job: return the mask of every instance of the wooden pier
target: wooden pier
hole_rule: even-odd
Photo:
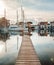
[[[24,35],[22,39],[22,43],[20,49],[18,56],[16,60],[16,64],[14,65],[41,65],[40,61],[36,53],[32,43],[29,35]]]

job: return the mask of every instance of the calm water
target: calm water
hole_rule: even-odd
[[[36,53],[37,53],[42,65],[54,65],[54,35],[53,37],[54,33],[51,33],[46,35],[46,33],[44,34],[42,33],[41,35],[39,32],[39,34],[36,32],[31,33],[33,34],[31,37],[33,43]],[[52,36],[52,34],[53,34],[53,35]]]
[[[0,39],[0,65],[14,65],[16,60],[16,58],[18,54],[20,46],[22,41],[22,37],[21,37],[18,35],[12,35],[11,37],[10,35],[8,39],[5,39],[3,36],[3,39]],[[18,40],[18,41],[17,42],[17,40]]]
[[[54,65],[54,35],[53,37],[54,33],[50,33],[50,34],[46,32],[42,31],[41,32],[35,31],[36,32],[32,32],[32,34],[31,39],[35,49],[36,53],[37,53],[42,65]],[[14,34],[13,32],[9,34],[11,35],[5,38],[6,37],[2,37],[2,39],[0,36],[0,65],[14,65],[17,57],[18,55],[19,50],[21,45],[22,40],[22,36],[16,35],[18,33],[15,32]],[[17,40],[18,40],[18,41],[17,42]]]

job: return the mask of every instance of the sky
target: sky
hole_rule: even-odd
[[[42,19],[42,21],[47,20],[45,21],[50,21],[54,20],[54,0],[0,0],[0,4],[2,1],[2,4],[4,5],[0,5],[0,7],[3,6],[3,8],[6,8],[6,12],[8,12],[6,14],[7,18],[12,19],[10,20],[15,20],[16,22],[16,15],[17,17],[16,12],[18,9],[18,15],[20,16],[18,16],[20,21],[21,17],[21,10],[20,9],[22,4],[22,6],[24,10],[25,18],[26,20],[29,19],[27,20],[31,19],[29,20],[33,19],[37,21],[41,21]],[[3,11],[2,10],[2,12],[3,12]],[[4,6],[5,6],[5,7],[4,7]]]

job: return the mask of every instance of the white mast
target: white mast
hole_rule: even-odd
[[[21,21],[24,22],[24,11],[22,5],[22,1],[24,0],[21,0]]]
[[[6,9],[4,9],[4,16],[6,19]]]
[[[21,5],[21,19],[23,23],[24,21],[24,11]]]
[[[18,10],[16,11],[17,15],[17,26],[18,24]]]

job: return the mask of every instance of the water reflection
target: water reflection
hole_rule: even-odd
[[[4,41],[5,42],[8,38],[9,40],[10,35],[9,37],[9,34],[3,34],[5,35],[1,34],[0,35],[0,40]]]
[[[4,34],[0,35],[0,65],[14,65],[15,63],[16,58],[18,55],[19,50],[21,45],[22,37],[16,34],[17,35],[10,35],[10,31],[8,34],[6,34],[2,35]],[[8,60],[8,61],[7,62],[7,60]]]
[[[0,41],[3,41],[5,45],[5,52],[7,52],[7,45],[6,40],[10,39],[9,38],[9,34],[1,35],[0,33]],[[1,46],[1,45],[0,44],[0,46]]]
[[[35,31],[30,34],[29,34],[31,38],[35,49],[37,53],[42,65],[54,65],[54,50],[53,52],[54,48],[54,39],[53,41],[54,37],[54,32],[53,31],[41,30],[35,30]],[[0,65],[14,65],[15,63],[16,57],[17,59],[18,54],[21,44],[22,40],[22,36],[19,35],[22,33],[16,32],[11,31],[7,34],[2,35],[4,34],[1,35],[0,33]],[[7,60],[8,60],[8,61],[7,62]]]
[[[50,36],[54,37],[54,32],[50,32],[50,34],[49,32]]]
[[[54,31],[42,30],[38,30],[38,35],[43,36],[48,36],[49,35],[53,37],[54,35]]]
[[[48,34],[47,30],[39,30],[38,33],[40,36],[47,36]]]
[[[36,31],[31,33],[33,34],[31,37],[31,39],[33,43],[35,49],[37,53],[42,65],[54,65],[54,50],[53,52],[54,48],[54,39],[53,41],[54,37],[54,32],[49,31],[49,33],[46,29],[46,31],[42,30],[37,30],[37,33]]]

